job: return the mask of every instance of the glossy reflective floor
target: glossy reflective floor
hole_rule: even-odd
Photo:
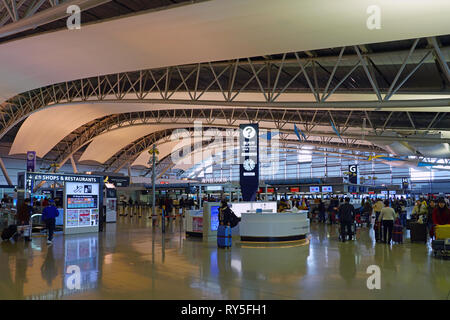
[[[217,250],[215,243],[206,244],[197,239],[186,239],[178,221],[170,223],[163,238],[158,227],[152,228],[149,219],[121,218],[118,224],[108,224],[104,233],[67,236],[56,235],[53,246],[47,247],[44,236],[35,236],[31,243],[2,243],[0,249],[0,299],[7,299],[448,299],[450,292],[450,261],[433,258],[429,245],[417,243],[411,244],[407,236],[403,245],[374,244],[372,231],[359,229],[356,241],[341,243],[337,241],[337,227],[313,223],[310,240],[306,243],[291,243],[280,246],[250,245],[234,241],[232,250]],[[366,272],[368,265],[378,265],[381,270],[381,290],[369,290],[366,283],[369,276]],[[71,269],[79,267],[81,273],[78,283],[73,277]]]

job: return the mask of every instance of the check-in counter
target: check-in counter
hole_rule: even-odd
[[[243,213],[240,224],[240,233],[241,241],[266,242],[278,242],[300,240],[305,238],[310,231],[310,222],[307,216],[308,210],[302,210],[295,213],[284,212],[282,213],[269,213],[251,212]]]

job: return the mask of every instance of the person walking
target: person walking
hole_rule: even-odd
[[[384,208],[382,208],[380,213],[379,220],[377,221],[382,222],[384,230],[383,235],[383,241],[381,242],[390,244],[392,239],[392,235],[394,222],[397,216],[393,208],[389,207],[389,200],[385,200],[384,204]]]
[[[344,204],[340,206],[338,211],[340,224],[341,226],[341,238],[344,243],[346,240],[346,236],[348,235],[349,236],[349,240],[353,240],[352,226],[356,212],[354,207],[350,202],[350,198],[346,196]]]
[[[25,199],[24,202],[17,212],[17,223],[19,226],[23,226],[27,225],[27,227],[30,223],[30,219],[33,212],[33,208],[30,204],[30,199]],[[27,241],[32,241],[31,238],[31,229],[28,234],[30,235],[24,237],[26,242]]]
[[[52,199],[49,200],[49,204],[48,206],[44,208],[42,215],[42,220],[45,222],[48,234],[48,237],[47,244],[50,245],[52,244],[55,227],[55,221],[57,216],[58,218],[59,214],[59,213],[55,205],[55,201]]]
[[[375,213],[375,220],[378,220],[379,218],[380,213],[383,207],[383,203],[381,199],[377,199],[374,205],[373,204],[373,209]]]
[[[407,208],[407,203],[403,196],[402,196],[399,202],[401,207],[400,220],[403,227],[404,228],[406,227],[407,215],[407,211],[406,206]]]

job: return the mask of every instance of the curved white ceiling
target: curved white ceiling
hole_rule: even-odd
[[[448,34],[448,13],[450,9],[450,0],[425,1],[421,0],[342,0],[338,1],[322,0],[212,0],[204,2],[87,25],[82,25],[81,30],[65,30],[47,33],[5,43],[0,46],[0,102],[21,92],[55,83],[99,75],[176,65],[222,60],[289,52],[389,41]],[[381,8],[381,29],[369,30],[366,26],[368,6],[377,5]]]
[[[43,157],[58,143],[65,137],[81,126],[93,120],[112,114],[151,110],[186,109],[200,109],[204,108],[203,106],[181,105],[166,105],[147,103],[117,102],[119,103],[103,102],[88,102],[57,105],[45,108],[30,115],[23,123],[17,134],[9,154],[24,154],[28,151],[36,151],[38,157]],[[371,101],[374,95],[366,94],[335,94],[330,97],[330,101]],[[396,95],[391,100],[434,99],[440,99],[449,98],[449,95],[414,95]],[[287,93],[280,96],[283,101],[313,101],[312,95],[299,93]],[[394,109],[398,111],[448,112],[450,111],[450,107],[431,107],[420,110],[416,108],[412,109]],[[237,100],[246,101],[258,101],[262,96],[261,94],[249,93],[244,93],[239,95]],[[205,94],[206,99],[220,99],[222,93],[212,92]],[[188,97],[181,97],[175,94],[175,99],[184,98]],[[43,124],[49,123],[52,125],[45,125],[45,130],[43,130]],[[383,111],[392,111],[388,108],[383,108]],[[230,107],[224,106],[223,108],[232,108]]]
[[[159,152],[158,157],[160,160],[171,154],[172,152],[182,148],[186,146],[191,145],[191,140],[185,139],[181,141],[172,141],[166,142],[159,144],[157,143],[158,147],[157,147]],[[149,167],[149,162],[152,156],[148,152],[148,150],[144,150],[138,157],[131,165],[132,167],[136,166],[140,166]]]
[[[182,124],[178,125],[174,124],[170,126],[153,124],[151,125],[145,125],[133,126],[112,130],[97,137],[90,143],[78,161],[84,161],[88,160],[95,161],[102,163],[106,162],[112,156],[123,148],[137,139],[155,132],[170,128],[182,128],[186,126]]]

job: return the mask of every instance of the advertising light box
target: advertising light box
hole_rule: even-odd
[[[217,231],[219,224],[219,206],[211,206],[211,220],[210,230],[213,231]]]
[[[310,187],[310,192],[312,193],[316,192],[320,192],[318,185],[317,187]]]
[[[99,184],[94,183],[65,182],[65,233],[77,233],[82,232],[80,228],[85,228],[84,232],[93,231],[93,227],[98,232],[99,216]],[[80,229],[79,232],[73,229]]]
[[[322,192],[332,192],[332,186],[323,186],[322,188]]]
[[[300,190],[300,188],[298,187],[291,187],[290,190],[292,192],[299,192]]]

